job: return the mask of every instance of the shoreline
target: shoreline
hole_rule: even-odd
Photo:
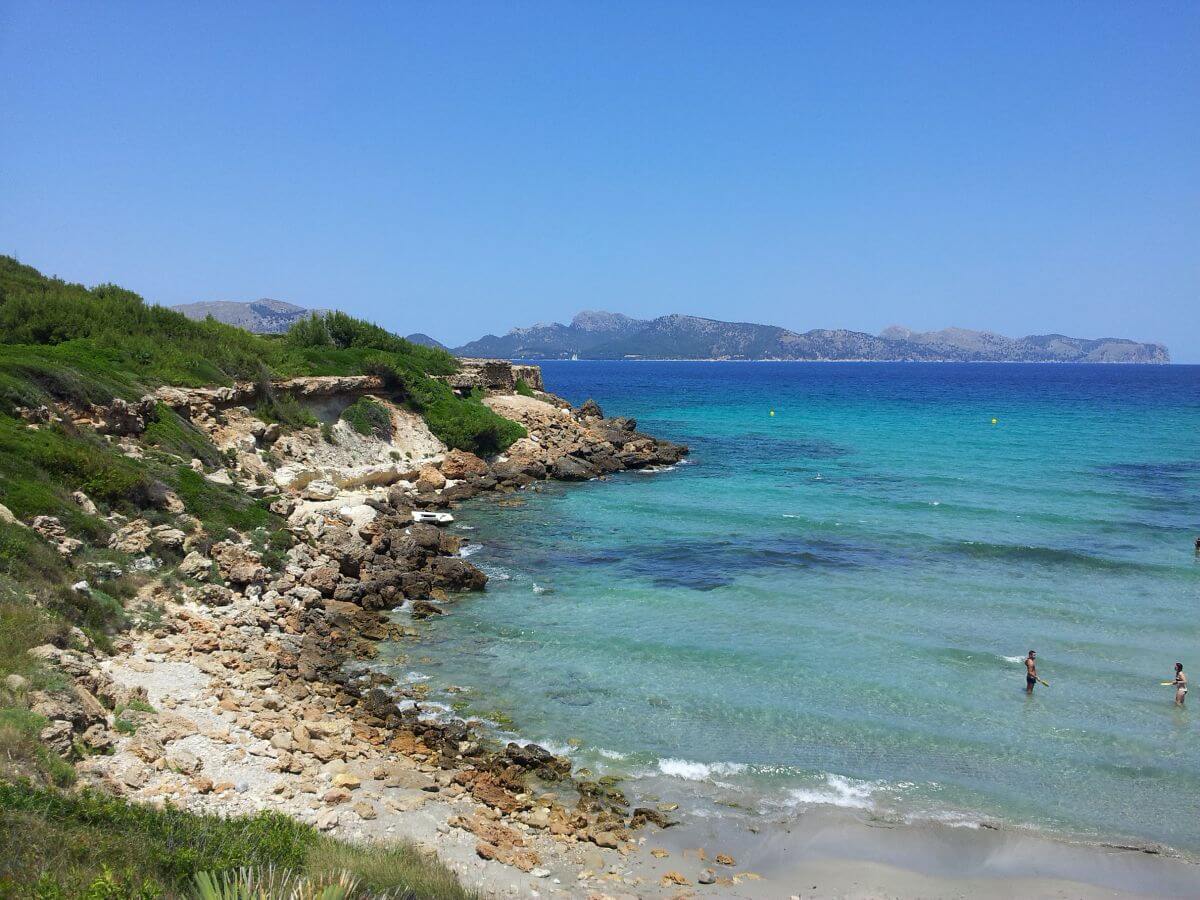
[[[688,879],[690,889],[716,896],[756,898],[794,897],[881,897],[957,896],[1001,899],[1019,893],[1033,897],[1192,897],[1200,888],[1200,860],[1177,848],[1135,838],[1095,838],[1055,832],[1033,824],[999,823],[980,814],[979,819],[941,820],[931,813],[909,816],[815,801],[798,813],[759,813],[757,818],[701,814],[695,795],[704,791],[707,778],[677,777],[665,772],[616,775],[597,770],[597,775],[615,777],[633,806],[665,801],[675,822],[669,829],[653,829],[630,858],[641,877],[652,883],[674,870]],[[507,740],[529,740],[515,724],[511,729],[492,723],[498,736]],[[561,734],[540,738],[547,747],[567,747]],[[711,886],[697,881],[707,869],[717,877]],[[730,856],[737,865],[715,864],[716,853]],[[674,792],[661,789],[663,781],[677,781]],[[462,521],[474,531],[467,507]],[[486,706],[487,694],[481,693],[476,701]],[[722,764],[691,763],[705,768]],[[666,850],[666,857],[650,850]]]
[[[538,365],[548,362],[624,362],[632,363],[673,362],[738,363],[817,363],[824,364],[847,363],[864,364],[1003,365],[1119,366],[1194,366],[1200,363],[1116,361],[1034,360],[972,360],[932,359],[918,360],[896,359],[885,360],[875,359],[806,359],[764,358],[745,359],[725,358],[651,358],[647,357],[597,358],[538,358],[512,357],[508,361],[521,364]]]
[[[480,495],[503,507],[547,479],[583,481],[625,470],[652,471],[680,463],[686,449],[639,434],[632,419],[606,419],[594,403],[575,410],[563,401],[505,394],[488,397],[488,405],[525,425],[531,435],[489,464],[469,454],[445,452],[434,467],[429,443],[397,407],[391,413],[412,447],[424,447],[407,478],[397,476],[396,451],[356,436],[340,421],[336,450],[301,432],[274,438],[270,445],[287,463],[265,467],[256,442],[265,431],[243,407],[193,416],[238,463],[203,477],[267,493],[253,475],[292,479],[272,502],[298,540],[280,565],[268,568],[247,542],[225,541],[187,556],[177,568],[187,579],[173,586],[151,579],[138,602],[161,609],[159,621],[120,640],[112,657],[39,647],[69,673],[100,667],[79,683],[100,697],[113,697],[113,725],[121,707],[133,730],[111,735],[113,754],[87,757],[78,767],[85,780],[135,800],[226,814],[276,810],[336,836],[362,842],[408,839],[442,858],[467,884],[494,895],[677,896],[682,891],[744,897],[923,895],[1006,896],[1014,882],[1033,895],[1108,896],[1150,879],[1166,893],[1200,877],[1200,868],[1178,859],[1150,860],[1146,867],[1123,864],[1141,852],[1088,847],[1082,861],[1055,839],[918,824],[897,827],[844,811],[816,810],[754,829],[736,829],[657,797],[639,797],[639,779],[618,781],[573,772],[570,760],[532,744],[496,743],[456,714],[424,716],[432,706],[421,683],[401,684],[378,669],[382,642],[411,647],[422,618],[450,612],[466,591],[481,589],[487,576],[463,557],[461,537],[412,521],[413,510],[440,510]],[[120,539],[150,549],[149,527],[123,523]],[[945,844],[956,845],[976,869],[948,866]],[[387,612],[403,607],[414,621],[395,621]],[[1112,884],[1094,885],[1083,878],[1107,878]]]

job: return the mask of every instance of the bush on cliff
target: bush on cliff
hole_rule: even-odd
[[[444,382],[422,377],[408,366],[398,365],[384,357],[378,356],[367,360],[366,367],[368,371],[381,377],[387,387],[399,401],[404,403],[424,418],[434,435],[449,447],[487,456],[500,452],[527,434],[519,424],[500,416],[485,405],[477,392],[466,398],[460,397]]]
[[[342,412],[341,417],[358,433],[365,436],[371,435],[386,440],[391,439],[393,427],[390,413],[384,406],[368,397],[362,397]]]

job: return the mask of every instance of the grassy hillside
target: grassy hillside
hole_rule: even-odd
[[[459,398],[430,376],[454,373],[458,362],[445,350],[412,343],[370,323],[336,312],[300,320],[286,335],[257,335],[212,320],[194,321],[171,309],[146,304],[138,295],[110,284],[90,288],[48,277],[8,256],[0,256],[0,416],[57,399],[79,405],[107,402],[115,397],[134,399],[159,385],[200,386],[308,375],[350,375],[388,371],[396,397],[426,416],[434,433],[451,446],[485,453],[498,451],[523,434],[519,427],[495,415],[474,398]]]
[[[337,313],[303,320],[286,335],[259,336],[211,320],[196,322],[112,285],[89,288],[51,278],[0,255],[0,502],[18,521],[7,521],[0,509],[0,897],[148,897],[189,895],[192,876],[206,869],[271,864],[310,874],[348,868],[373,890],[407,886],[418,897],[463,896],[451,874],[408,847],[366,854],[275,816],[223,822],[171,811],[156,812],[106,798],[57,794],[74,780],[74,768],[42,745],[38,735],[47,722],[25,703],[25,691],[65,687],[63,676],[45,667],[26,651],[40,644],[109,646],[113,636],[134,623],[132,608],[150,624],[154,612],[128,602],[156,575],[136,570],[130,557],[107,547],[116,514],[168,525],[176,499],[201,525],[210,544],[238,533],[269,554],[290,547],[291,538],[267,502],[197,474],[189,463],[198,458],[210,470],[227,462],[207,436],[162,403],[139,441],[140,457],[132,458],[116,443],[60,417],[27,415],[41,406],[84,408],[122,398],[134,401],[160,385],[205,386],[306,375],[383,374],[394,399],[421,413],[446,444],[482,452],[500,450],[525,432],[474,398],[460,398],[431,376],[454,373],[457,362],[447,351],[409,343],[377,326]],[[315,424],[308,412],[266,390],[257,414],[293,427]],[[56,516],[67,534],[84,545],[67,558],[26,524],[43,515]],[[155,550],[170,569],[182,550]],[[373,410],[361,408],[364,429],[377,425]],[[80,490],[98,507],[92,510],[71,497]],[[86,579],[87,590],[71,587]]]
[[[140,806],[88,792],[72,796],[24,784],[0,784],[0,897],[64,900],[75,898],[148,900],[152,898],[195,896],[196,875],[252,866],[264,875],[268,867],[302,874],[312,879],[347,872],[357,880],[358,890],[349,897],[385,896],[455,900],[467,900],[471,895],[460,887],[453,873],[409,844],[365,849],[320,836],[313,829],[278,814],[265,812],[252,817],[224,818],[191,814],[177,809]]]

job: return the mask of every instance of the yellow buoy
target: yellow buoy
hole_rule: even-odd
[[[769,415],[773,417],[775,416],[775,412],[774,410],[770,410]]]
[[[993,425],[997,425],[998,423],[998,419],[993,417],[991,420],[991,424]]]

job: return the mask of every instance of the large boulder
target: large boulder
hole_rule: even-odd
[[[453,480],[462,480],[469,477],[486,475],[490,472],[487,463],[479,457],[472,453],[456,449],[450,451],[440,464],[440,469],[445,478]]]
[[[581,406],[578,413],[581,418],[590,418],[603,419],[603,413],[597,402],[593,399],[589,398]]]
[[[512,480],[522,475],[535,480],[539,480],[546,477],[547,473],[546,466],[538,460],[528,456],[514,456],[502,462],[496,463],[493,467],[493,474],[500,480]]]
[[[416,546],[424,550],[435,552],[440,550],[442,539],[442,533],[440,529],[433,525],[425,523],[415,523],[408,528],[408,536]]]
[[[435,491],[445,487],[447,477],[435,466],[429,465],[421,468],[419,472],[415,486],[418,493],[422,493]]]
[[[262,563],[260,554],[243,545],[228,541],[222,541],[212,546],[210,553],[218,568],[220,575],[229,582],[239,585],[251,584],[263,581],[267,575],[267,569]]]
[[[302,584],[320,591],[323,596],[332,597],[341,579],[341,574],[338,567],[330,564],[315,567],[306,571],[301,578]]]
[[[180,575],[199,580],[205,580],[211,572],[212,561],[197,551],[191,551],[181,562],[177,570]]]
[[[487,582],[487,575],[479,569],[465,560],[455,557],[436,557],[430,561],[428,568],[432,583],[436,587],[441,587],[448,590],[463,591],[482,590]]]
[[[571,455],[564,455],[555,460],[550,467],[550,473],[554,479],[565,481],[585,481],[597,476],[597,471],[590,463]]]
[[[322,480],[315,480],[306,485],[301,493],[302,499],[313,501],[326,501],[333,500],[338,496],[339,492],[337,486],[328,481]]]
[[[150,523],[144,519],[135,519],[117,530],[111,537],[109,541],[109,547],[120,552],[131,554],[137,554],[146,553],[153,541]]]

